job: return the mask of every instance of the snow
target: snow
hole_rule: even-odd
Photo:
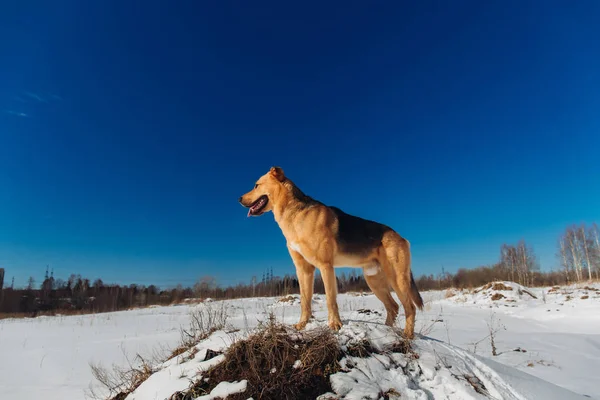
[[[243,380],[242,381],[230,383],[231,382],[221,382],[213,389],[209,395],[200,396],[195,400],[211,400],[215,399],[224,398],[230,394],[234,394],[241,393],[245,391],[247,386],[247,381]]]
[[[139,387],[126,398],[129,400],[164,399],[169,397],[174,393],[178,391],[182,391],[189,387],[190,379],[200,372],[205,371],[221,362],[225,356],[221,355],[206,360],[207,354],[209,349],[215,351],[223,351],[232,343],[235,337],[223,331],[217,331],[207,339],[195,346],[195,355],[188,351],[162,364],[160,370],[152,375],[144,384]]]
[[[331,377],[333,392],[321,398],[376,398],[386,391],[391,399],[399,392],[403,399],[540,399],[600,399],[600,386],[596,382],[600,356],[600,285],[586,285],[552,288],[526,288],[510,282],[501,282],[513,290],[495,290],[491,287],[465,291],[438,291],[422,293],[426,310],[417,314],[417,337],[413,343],[418,359],[405,354],[384,352],[367,358],[347,357],[342,360],[343,369]],[[125,365],[138,354],[151,359],[159,352],[162,357],[179,344],[181,327],[189,326],[189,312],[204,307],[217,307],[219,302],[141,309],[121,312],[80,316],[40,317],[33,319],[0,320],[0,353],[7,362],[0,363],[0,398],[42,398],[46,400],[84,398],[85,391],[93,381],[90,364]],[[208,368],[221,362],[224,357],[208,351],[223,351],[235,340],[243,338],[272,311],[285,323],[296,323],[300,312],[298,295],[285,302],[279,302],[280,298],[259,298],[227,301],[230,328],[215,332],[193,349],[154,366],[158,371],[128,396],[128,400],[165,399],[175,392],[184,390]],[[385,312],[381,303],[372,295],[343,294],[337,298],[344,325],[337,336],[342,347],[359,340],[368,339],[374,347],[382,349],[394,339],[394,332],[384,325]],[[223,382],[202,400],[245,391],[246,382]],[[324,295],[316,295],[313,304],[316,321],[308,324],[307,329],[326,324],[327,314]],[[496,332],[494,338],[497,354],[493,357],[489,336],[490,327]],[[489,396],[476,392],[475,387],[485,390]],[[404,321],[401,315],[396,323],[403,327]]]

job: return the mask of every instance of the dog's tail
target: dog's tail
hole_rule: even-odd
[[[408,270],[410,271],[410,285],[409,296],[411,300],[419,310],[422,310],[424,306],[423,300],[416,285],[412,271],[412,255],[410,249],[410,242],[404,238],[406,245],[406,249],[407,249],[406,253]]]
[[[411,270],[411,282],[410,293],[409,295],[411,299],[416,306],[419,310],[422,310],[424,306],[423,300],[417,288],[413,275]]]

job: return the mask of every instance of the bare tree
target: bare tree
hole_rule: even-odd
[[[592,278],[592,274],[591,269],[592,267],[590,263],[589,250],[589,246],[588,241],[586,237],[586,228],[584,223],[579,227],[578,231],[578,240],[583,250],[582,252],[585,257],[585,260],[588,271],[588,279],[591,280]]]
[[[27,289],[28,290],[30,291],[34,289],[35,284],[35,280],[34,278],[30,276],[28,280],[28,284]]]
[[[573,266],[576,276],[578,282],[582,279],[582,273],[581,258],[580,249],[578,245],[576,230],[574,227],[568,227],[565,234],[567,239],[568,247],[570,251],[573,263]]]
[[[558,255],[560,258],[562,267],[563,267],[567,282],[567,283],[570,281],[572,270],[573,272],[572,265],[569,261],[569,257],[567,251],[567,246],[565,242],[565,238],[561,237],[559,240],[560,250]]]
[[[590,229],[590,233],[589,235],[592,241],[591,252],[591,259],[594,266],[595,271],[596,275],[596,279],[599,279],[600,267],[600,230],[597,224],[595,222]]]
[[[587,279],[591,280],[595,271],[597,277],[598,277],[600,266],[600,236],[597,225],[595,223],[588,229],[584,223],[579,226],[572,225],[566,228],[559,240],[560,251],[558,255],[567,276],[573,273],[576,281],[580,281],[584,279],[585,270],[587,269]]]
[[[514,246],[507,245],[506,243],[501,246],[501,258],[500,263],[505,271],[510,271],[510,275],[507,276],[507,280],[511,281],[515,281],[515,267],[516,263],[515,250]]]
[[[202,276],[196,283],[194,286],[195,295],[201,298],[205,297],[210,296],[210,293],[216,289],[216,279],[211,276]]]
[[[501,247],[500,269],[510,271],[510,278],[509,280],[517,282],[523,285],[528,286],[532,284],[534,273],[538,271],[539,267],[533,250],[524,240],[520,240],[517,246],[505,244]]]

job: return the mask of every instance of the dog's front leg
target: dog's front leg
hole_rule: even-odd
[[[295,266],[300,288],[301,302],[301,314],[299,322],[294,326],[299,330],[304,329],[312,314],[312,299],[314,288],[314,277],[315,267],[305,260],[302,255],[288,247],[291,256]]]
[[[319,267],[324,283],[327,301],[328,311],[328,324],[331,329],[336,331],[341,328],[342,324],[339,314],[337,300],[337,283],[333,265],[328,264]]]

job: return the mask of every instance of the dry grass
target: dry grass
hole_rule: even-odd
[[[228,396],[227,400],[264,399],[290,400],[295,399],[311,399],[332,390],[329,379],[330,375],[339,371],[339,360],[344,356],[367,357],[375,353],[383,353],[366,340],[348,345],[343,351],[334,333],[326,327],[300,332],[280,323],[271,315],[268,321],[260,327],[258,331],[246,339],[235,342],[224,354],[224,361],[204,373],[202,377],[186,391],[175,393],[170,400],[189,400],[209,393],[222,381],[247,381],[247,390],[241,393]],[[409,342],[400,339],[384,352],[398,352],[407,353],[410,349]]]
[[[283,297],[278,300],[278,302],[283,303],[293,303],[296,299],[297,298],[291,295],[289,295],[284,297]]]
[[[490,282],[485,285],[478,290],[474,290],[474,293],[478,293],[482,291],[488,290],[490,289],[496,291],[511,291],[514,289],[511,287],[506,285],[501,282]]]
[[[456,296],[456,291],[452,288],[450,288],[445,291],[444,298],[450,298]]]
[[[9,313],[0,313],[0,320],[13,318],[18,319],[33,318],[45,316],[49,317],[58,316],[77,316],[101,314],[137,310],[164,306],[162,305],[147,305],[145,306],[137,306],[115,310],[89,310],[67,309],[60,309],[44,311]]]
[[[507,286],[500,282],[496,282],[491,286],[492,290],[499,291],[511,291],[514,289],[511,287]]]
[[[246,391],[238,395],[228,396],[228,399],[246,399],[250,397],[264,399],[296,399],[313,398],[330,390],[329,376],[338,370],[338,359],[341,353],[336,337],[328,327],[299,333],[282,324],[277,323],[274,318],[270,318],[267,324],[247,339],[235,342],[226,352],[224,361],[206,372],[203,377],[186,392],[173,395],[172,400],[192,399],[210,392],[221,381],[235,381],[248,380]]]
[[[151,362],[138,354],[133,362],[128,361],[128,365],[124,367],[113,365],[112,369],[106,368],[98,364],[92,364],[91,367],[94,378],[99,382],[105,393],[100,393],[90,386],[89,396],[94,399],[99,399],[123,400],[149,377],[155,372]]]
[[[228,318],[227,310],[224,303],[219,306],[207,304],[194,310],[190,313],[190,326],[186,329],[181,328],[181,343],[166,356],[156,354],[151,361],[137,354],[132,363],[127,356],[127,366],[113,365],[111,369],[98,364],[91,364],[92,373],[101,389],[96,389],[91,385],[88,391],[88,396],[93,399],[102,400],[106,399],[115,400],[123,400],[156,371],[155,367],[167,360],[181,355],[189,351],[188,359],[196,354],[197,350],[194,346],[214,332],[225,328]]]
[[[48,310],[50,311],[45,311],[22,313],[24,312],[16,313],[0,313],[0,320],[7,319],[17,319],[34,318],[44,316],[72,316],[81,315],[96,314],[101,313],[96,311],[82,310]],[[111,312],[110,310],[105,312]]]
[[[227,310],[223,301],[218,306],[213,303],[207,303],[203,306],[191,311],[190,316],[190,324],[188,329],[181,328],[181,343],[180,348],[188,349],[205,339],[213,333],[226,327],[228,316]]]
[[[499,293],[495,293],[491,296],[491,300],[494,301],[500,300],[501,299],[506,297],[503,294]]]

